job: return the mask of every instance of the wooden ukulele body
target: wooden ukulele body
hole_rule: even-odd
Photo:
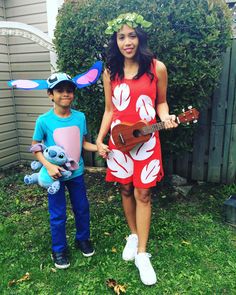
[[[138,122],[134,124],[128,123],[122,123],[113,127],[112,132],[112,137],[114,142],[117,149],[123,152],[128,152],[138,144],[143,143],[149,140],[151,136],[151,134],[143,134],[142,128],[147,126],[147,123],[144,121],[138,121]]]
[[[153,124],[149,125],[146,121],[139,121],[135,123],[124,123],[124,122],[114,126],[111,131],[112,137],[115,145],[117,149],[123,152],[127,152],[134,148],[137,144],[147,142],[151,138],[151,134],[154,132],[165,129],[165,122],[160,122]],[[182,113],[176,117],[176,121],[178,124],[183,123],[196,122],[199,116],[199,112],[195,108],[189,107],[188,111]]]

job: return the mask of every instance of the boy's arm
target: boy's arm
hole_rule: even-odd
[[[61,172],[59,171],[63,171],[65,170],[61,167],[53,164],[46,160],[41,151],[37,151],[39,152],[34,152],[34,154],[38,161],[41,162],[43,166],[47,169],[49,176],[56,179],[62,176]],[[41,143],[38,141],[34,141],[33,139],[32,144],[32,146],[38,143]]]
[[[83,148],[88,151],[95,152],[97,151],[97,145],[91,143],[86,141],[84,137],[83,144]]]

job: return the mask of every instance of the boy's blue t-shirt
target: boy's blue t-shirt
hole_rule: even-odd
[[[71,116],[64,118],[60,117],[55,114],[53,109],[44,114],[40,115],[36,121],[35,129],[33,136],[33,140],[38,141],[43,141],[46,146],[58,145],[64,148],[68,156],[74,160],[79,163],[79,168],[73,171],[71,178],[81,175],[84,171],[84,163],[81,155],[83,143],[83,139],[87,132],[86,123],[86,119],[84,113],[71,109]]]

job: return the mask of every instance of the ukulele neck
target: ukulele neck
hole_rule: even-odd
[[[145,135],[161,130],[165,129],[165,125],[164,122],[158,122],[160,123],[156,123],[152,125],[143,127],[142,130],[143,135]]]

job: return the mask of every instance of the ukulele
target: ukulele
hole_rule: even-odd
[[[134,124],[130,123],[121,123],[114,126],[111,131],[112,137],[114,142],[117,149],[123,152],[127,152],[134,148],[137,144],[146,142],[150,139],[153,132],[161,130],[165,128],[164,122],[160,122],[150,125],[145,121],[141,120]],[[199,112],[194,108],[188,106],[189,110],[182,113],[176,117],[176,121],[178,124],[185,123],[189,124],[189,122],[193,121],[193,123],[196,123],[199,116]]]

